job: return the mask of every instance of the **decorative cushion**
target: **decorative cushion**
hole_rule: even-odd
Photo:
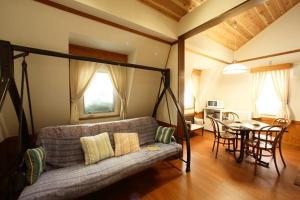
[[[31,185],[35,183],[44,170],[45,166],[46,155],[45,151],[43,147],[38,147],[40,148],[28,149],[26,150],[24,161],[25,159],[26,171],[26,180],[29,185]]]
[[[115,156],[119,156],[127,154],[133,152],[135,152],[140,150],[138,134],[136,133],[114,133],[115,151]]]
[[[171,127],[167,127],[159,126],[157,129],[155,139],[156,142],[160,142],[163,143],[168,144],[170,143],[172,138],[175,131],[175,128]]]
[[[93,136],[81,137],[80,140],[82,148],[84,152],[85,161],[85,165],[88,165],[93,164],[101,160],[114,156],[114,154],[109,138],[107,131],[103,133]]]

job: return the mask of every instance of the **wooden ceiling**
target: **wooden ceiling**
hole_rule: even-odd
[[[233,18],[229,19],[218,25],[202,33],[204,34],[213,40],[234,51],[238,49],[258,34],[272,23],[281,16],[288,11],[295,5],[300,2],[300,0],[267,0],[262,4],[257,6]],[[234,44],[236,39],[236,45]]]
[[[145,4],[157,10],[165,15],[170,17],[178,21],[179,21],[181,17],[182,17],[189,12],[206,2],[208,0],[138,0]]]

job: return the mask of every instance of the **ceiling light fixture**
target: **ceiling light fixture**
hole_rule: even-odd
[[[235,48],[233,54],[233,59],[232,63],[226,66],[223,70],[223,74],[237,74],[244,73],[248,71],[248,68],[244,65],[240,63],[237,63],[235,59],[235,51],[237,50],[236,39],[237,26],[237,22],[235,21],[234,20],[233,27],[235,30],[235,36],[234,34],[235,42]]]

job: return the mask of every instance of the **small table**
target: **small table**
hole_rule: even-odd
[[[268,124],[253,120],[248,120],[240,122],[236,122],[227,120],[225,120],[221,122],[228,128],[234,131],[238,131],[239,132],[241,137],[240,148],[240,154],[236,159],[237,162],[240,163],[243,161],[244,157],[245,139],[249,139],[249,135],[251,131],[255,132],[266,126],[269,126],[269,124]]]

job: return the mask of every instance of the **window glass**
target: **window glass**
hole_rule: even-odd
[[[259,114],[266,115],[277,115],[280,110],[281,106],[280,100],[279,99],[276,93],[273,82],[271,74],[268,74],[263,84],[262,92],[257,102],[257,106]]]
[[[114,100],[114,88],[111,80],[108,73],[101,72],[97,72],[91,81],[91,82],[86,90],[84,94],[84,101],[83,99],[84,107],[84,114],[105,113],[114,112],[115,105]]]

